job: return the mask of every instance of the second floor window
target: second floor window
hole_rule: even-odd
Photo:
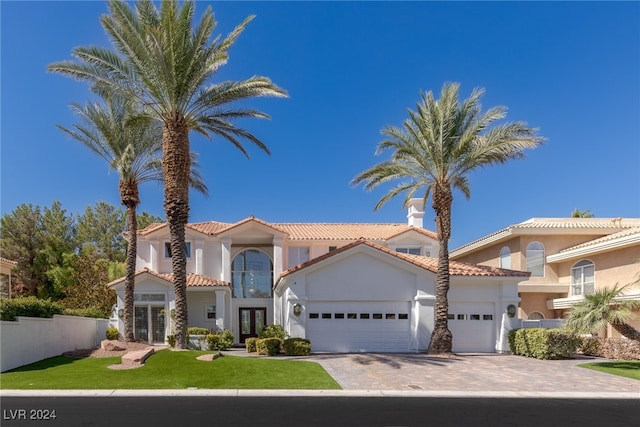
[[[584,295],[593,294],[595,287],[595,267],[594,263],[588,260],[582,260],[573,265],[571,272],[571,295]]]
[[[171,246],[170,242],[165,242],[164,247],[164,257],[167,258],[171,258],[172,255]],[[185,248],[186,258],[191,258],[191,242],[185,242]]]
[[[531,277],[544,277],[544,265],[545,251],[543,245],[538,242],[532,242],[527,246],[526,253],[526,265],[527,271],[531,272]]]
[[[232,262],[232,276],[233,298],[270,298],[272,295],[273,277],[273,265],[268,255],[260,250],[254,249],[249,249],[241,252],[235,256]]]
[[[420,248],[412,247],[404,247],[402,248],[396,248],[396,252],[408,254],[417,255],[421,255],[421,251]]]
[[[502,268],[507,269],[511,269],[511,255],[509,247],[503,247],[500,252],[499,263],[499,267]]]

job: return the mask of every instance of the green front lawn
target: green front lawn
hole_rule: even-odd
[[[126,370],[109,370],[107,366],[120,363],[120,358],[75,358],[64,356],[53,357],[0,374],[0,389],[181,389],[192,388],[215,389],[340,389],[340,387],[318,363],[306,361],[284,360],[230,356],[225,356],[212,361],[198,361],[196,357],[210,352],[198,351],[178,351],[162,350],[151,356],[143,367]]]
[[[625,377],[640,380],[640,361],[622,361],[602,362],[580,364],[579,366],[584,368],[591,369],[611,374]]]

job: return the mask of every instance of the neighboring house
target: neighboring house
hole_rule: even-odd
[[[575,302],[581,300],[585,294],[593,293],[595,289],[631,283],[640,277],[640,218],[534,218],[527,221],[513,225],[483,237],[450,252],[450,259],[490,266],[531,272],[530,279],[519,283],[518,290],[521,299],[518,317],[522,319],[535,319],[562,318]],[[627,298],[640,299],[640,285],[628,292]],[[640,328],[640,311],[632,324]]]
[[[12,270],[17,266],[17,262],[0,257],[0,298],[11,298],[12,288]]]
[[[434,321],[435,284],[438,244],[436,235],[422,227],[423,212],[416,208],[422,201],[417,199],[409,206],[408,224],[385,224],[271,223],[252,217],[233,224],[210,221],[186,225],[187,279],[187,296],[189,325],[217,329],[231,329],[238,344],[258,334],[265,324],[281,324],[291,336],[310,338],[314,351],[332,352],[373,351],[407,352],[427,349]],[[453,262],[451,268],[450,312],[455,351],[494,351],[503,349],[502,320],[508,306],[518,304],[517,283],[528,277],[528,273],[476,266]],[[134,332],[137,340],[163,343],[172,329],[167,315],[176,307],[172,281],[168,225],[154,224],[138,232],[138,253],[135,292]],[[123,278],[109,284],[118,292],[117,312],[123,307],[124,282]],[[123,331],[122,318],[113,320]]]

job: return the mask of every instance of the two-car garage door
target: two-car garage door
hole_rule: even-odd
[[[410,305],[408,301],[398,302],[332,301],[330,302],[309,302],[307,306],[307,337],[311,340],[314,352],[406,352],[410,350]]]
[[[314,352],[406,352],[411,350],[410,317],[410,305],[409,301],[395,302],[382,302],[328,301],[326,302],[308,302],[306,323],[307,337],[311,340]],[[453,335],[453,352],[495,352],[496,327],[493,303],[450,303],[449,312],[449,327]]]

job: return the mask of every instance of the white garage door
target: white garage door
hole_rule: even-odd
[[[493,303],[450,303],[449,308],[449,328],[453,335],[453,352],[495,352],[495,338],[496,322]]]
[[[306,322],[307,338],[311,340],[313,352],[408,352],[410,347],[410,321],[409,302],[308,302],[307,307],[307,317]]]

